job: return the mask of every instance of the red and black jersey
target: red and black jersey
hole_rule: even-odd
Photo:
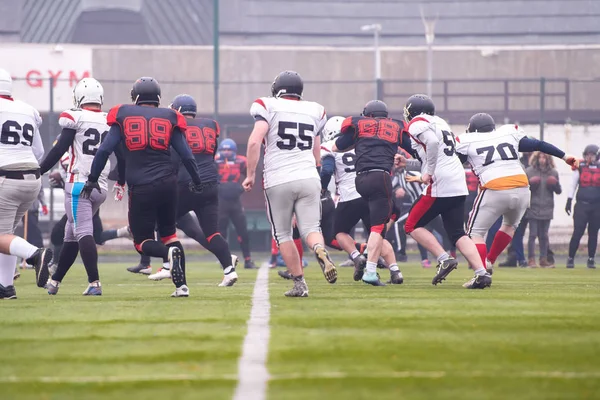
[[[236,199],[243,193],[243,189],[241,183],[246,174],[247,162],[246,157],[237,154],[234,159],[227,159],[218,154],[215,160],[217,166],[220,179],[219,194],[222,198],[231,200]]]
[[[579,186],[576,197],[576,201],[582,201],[590,203],[600,203],[600,162],[596,162],[589,164],[585,162],[581,162],[579,168]]]
[[[168,108],[161,108],[133,105],[119,105],[112,108],[107,116],[107,123],[112,129],[115,125],[119,127],[126,161],[126,180],[129,185],[144,185],[174,175],[175,171],[172,162],[170,148],[173,134],[184,135],[187,127],[185,117],[176,111]]]
[[[193,154],[198,170],[202,182],[217,182],[218,178],[217,169],[214,162],[217,147],[216,143],[220,133],[220,128],[218,124],[215,120],[207,118],[196,118],[194,119],[187,119],[186,140]],[[188,171],[179,165],[178,179],[179,183],[192,181],[192,179]],[[179,157],[174,154],[174,158]]]
[[[467,186],[469,193],[477,192],[479,187],[479,181],[478,177],[474,174],[472,170],[468,169],[470,170],[465,170]]]
[[[348,117],[343,121],[341,129],[341,136],[335,144],[344,144],[350,142],[350,137],[355,145],[356,161],[356,169],[357,173],[369,170],[383,170],[390,172],[394,163],[394,157],[402,140],[402,136],[406,126],[404,122],[399,120],[388,118],[374,118],[360,116],[362,117]],[[348,146],[341,147],[336,146],[342,150]]]

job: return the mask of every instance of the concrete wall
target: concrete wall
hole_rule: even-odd
[[[281,70],[292,69],[300,72],[306,81],[305,98],[322,102],[330,110],[340,113],[348,113],[360,110],[366,101],[374,97],[374,65],[372,48],[339,49],[322,47],[308,48],[281,47],[273,48],[224,46],[221,50],[221,67],[220,112],[228,114],[246,113],[251,102],[257,97],[269,95],[272,78]],[[93,75],[104,83],[107,103],[127,102],[131,83],[140,76],[149,75],[156,77],[162,84],[165,101],[184,91],[198,97],[204,113],[213,113],[213,68],[212,49],[208,47],[163,47],[121,46],[93,48]],[[600,77],[595,66],[600,64],[600,46],[549,47],[528,47],[466,48],[454,47],[434,49],[433,80],[454,79],[498,79],[549,78],[592,79]],[[426,48],[408,48],[382,48],[382,79],[387,80],[426,80]],[[600,109],[600,82],[571,84],[570,100],[572,109]],[[452,98],[447,108],[454,110],[501,109],[505,106],[502,97],[473,97],[465,96]],[[539,106],[539,82],[512,82],[509,89],[512,93],[527,92],[529,97],[511,99],[510,108],[536,110]],[[425,91],[425,83],[398,82],[385,84],[385,99],[391,107],[401,109],[407,94]],[[449,85],[449,92],[485,95],[503,91],[503,83],[462,82]],[[556,96],[547,100],[546,108],[565,108],[564,97]],[[564,83],[548,83],[548,93],[564,91]],[[441,84],[434,84],[434,94],[439,94],[443,89]]]

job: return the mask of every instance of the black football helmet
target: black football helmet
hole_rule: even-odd
[[[491,132],[495,130],[495,122],[491,115],[484,113],[479,113],[474,115],[470,118],[468,127],[467,128],[467,132],[471,133],[472,132]]]
[[[181,114],[190,116],[195,117],[197,112],[197,103],[191,95],[184,94],[180,94],[174,98],[169,108],[171,108],[180,112]]]
[[[150,77],[142,77],[136,80],[131,90],[131,99],[136,105],[145,104],[151,104],[159,106],[160,102],[161,95],[161,91],[160,87],[158,83],[154,78]]]
[[[421,114],[426,114],[431,116],[435,115],[435,108],[434,104],[432,100],[429,96],[422,94],[416,94],[414,95],[410,96],[404,107],[404,117],[407,122],[409,122],[415,117]]]
[[[365,106],[361,115],[366,117],[377,118],[388,118],[388,108],[386,104],[382,101],[378,100],[370,100]]]
[[[597,159],[600,150],[600,146],[594,144],[590,144],[586,146],[583,152],[583,155],[584,157],[589,154],[593,154],[597,156]]]
[[[303,81],[301,77],[297,72],[293,71],[283,71],[277,75],[275,79],[272,84],[271,91],[273,97],[288,96],[292,96],[301,99],[303,91]]]

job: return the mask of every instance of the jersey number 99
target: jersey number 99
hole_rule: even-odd
[[[124,119],[123,124],[123,133],[125,137],[125,142],[129,151],[137,151],[146,149],[148,145],[155,150],[167,150],[169,146],[169,139],[172,128],[172,124],[169,120],[162,118],[152,118],[148,121],[146,118],[138,116],[129,116]]]

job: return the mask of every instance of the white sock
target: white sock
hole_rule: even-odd
[[[399,271],[399,269],[397,265],[398,264],[392,264],[389,266],[389,270],[392,271]]]
[[[485,275],[487,273],[486,269],[482,267],[482,268],[475,270],[475,274],[478,275]]]
[[[377,264],[378,263],[374,262],[367,261],[366,266],[366,271],[369,273],[376,273],[377,268]]]
[[[446,252],[445,252],[437,258],[438,262],[441,263],[446,260],[450,258],[449,254]]]
[[[356,250],[354,250],[350,255],[350,256],[353,261],[356,257],[360,256],[360,253]]]
[[[128,226],[127,226],[117,229],[117,237],[121,238],[130,236],[129,235],[129,233]]]
[[[168,262],[163,262],[163,264],[162,268],[168,270],[170,270],[170,263]]]
[[[32,256],[38,249],[38,248],[34,246],[22,238],[20,237],[15,237],[11,242],[9,248],[10,254],[16,256],[20,257],[26,260]]]
[[[14,281],[15,268],[17,261],[17,257],[12,255],[0,254],[0,284],[5,287],[13,285]]]

